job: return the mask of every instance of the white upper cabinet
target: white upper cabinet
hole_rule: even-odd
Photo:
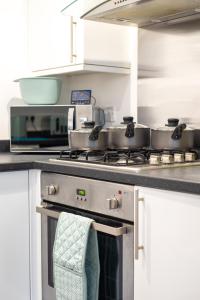
[[[36,72],[36,75],[45,74],[49,75],[54,74],[65,73],[82,70],[92,70],[103,70],[109,72],[116,70],[116,72],[129,73],[132,51],[133,51],[131,46],[133,33],[136,29],[128,27],[82,20],[75,17],[64,16],[60,13],[63,5],[63,1],[43,0],[29,0],[29,11],[28,18],[29,28],[28,32],[29,44],[29,59],[32,72]]]
[[[72,29],[73,25],[71,21],[71,18],[62,16],[60,13],[59,1],[48,0],[29,0],[28,29],[29,59],[32,71],[35,71],[63,66],[65,64],[69,64],[71,60],[71,45]]]
[[[134,287],[134,300],[196,300],[200,299],[200,287],[199,283],[200,273],[200,243],[199,239],[200,233],[200,196],[196,195],[139,187],[139,197],[143,197],[143,201],[139,201],[139,222],[136,222],[137,227],[136,238],[138,232],[138,245],[145,248],[139,251],[139,259],[135,260],[134,273],[135,282]],[[138,216],[136,207],[136,215]]]

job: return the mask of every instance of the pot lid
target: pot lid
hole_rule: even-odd
[[[72,130],[75,132],[79,132],[82,133],[80,132],[88,133],[92,132],[93,129],[95,125],[95,122],[93,121],[86,121],[81,125],[83,126],[79,129]]]
[[[181,125],[184,126],[185,126],[184,131],[191,131],[194,129],[189,127],[184,123],[179,123],[179,119],[175,118],[169,118],[168,121],[168,123],[163,126],[157,128],[154,130],[167,131],[174,131],[176,127]]]
[[[91,133],[95,127],[95,122],[93,121],[85,121],[82,126],[82,128],[78,129],[72,130],[73,132],[86,133]],[[106,131],[105,129],[101,129],[101,132],[105,132]],[[100,127],[102,128],[101,125]]]
[[[134,122],[134,118],[131,116],[127,116],[123,117],[123,123],[122,121],[119,125],[113,126],[111,126],[107,129],[126,129],[128,124],[133,123],[134,123],[134,129],[135,128],[148,128],[150,127],[140,124],[139,124],[135,122]]]

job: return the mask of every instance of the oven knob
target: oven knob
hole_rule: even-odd
[[[120,206],[119,200],[116,198],[110,198],[112,199],[107,199],[108,209],[110,209],[110,210],[119,208]]]
[[[47,194],[50,195],[55,195],[57,193],[58,189],[58,187],[54,185],[50,185],[46,187],[47,191]]]

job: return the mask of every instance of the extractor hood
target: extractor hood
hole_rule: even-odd
[[[200,19],[200,0],[109,0],[105,1],[101,0],[68,0],[66,6],[63,10],[63,13],[71,15],[75,15],[82,18],[86,19],[119,24],[136,24],[140,27],[146,27],[165,22],[170,24],[171,23],[175,23],[187,21],[189,20]]]

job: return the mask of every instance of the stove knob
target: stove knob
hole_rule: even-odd
[[[185,161],[187,162],[191,162],[196,160],[196,154],[191,152],[186,152],[185,155]]]
[[[120,204],[118,199],[114,197],[115,198],[107,199],[108,208],[109,210],[116,209],[120,207]]]
[[[58,189],[58,187],[52,184],[53,185],[50,185],[46,187],[47,191],[47,194],[50,195],[55,195],[57,193]]]
[[[159,165],[161,162],[161,156],[159,155],[152,155],[154,154],[150,155],[150,157],[149,161],[150,165]]]
[[[172,164],[174,162],[174,158],[173,155],[169,154],[163,154],[161,160],[162,158],[162,163],[165,164]]]
[[[182,153],[174,153],[174,162],[179,163],[186,161],[185,160],[184,154]]]

